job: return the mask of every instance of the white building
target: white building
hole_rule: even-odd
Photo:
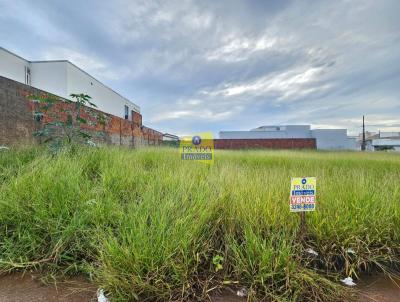
[[[372,140],[372,144],[374,148],[375,151],[383,150],[387,150],[400,151],[400,137],[395,137],[397,138],[384,138],[376,139]]]
[[[52,61],[29,61],[1,47],[0,48],[0,76],[2,76],[34,87],[51,93],[70,100],[70,94],[74,94],[84,93],[89,95],[99,110],[120,117],[127,119],[131,119],[131,110],[140,113],[140,107],[119,94],[96,79],[72,63],[66,60]]]
[[[310,125],[285,125],[281,126],[263,126],[247,131],[223,131],[219,132],[219,139],[273,139],[296,138],[315,138],[316,140],[317,149],[326,150],[357,150],[356,138],[348,137],[346,129],[311,129]]]
[[[383,150],[392,151],[400,151],[400,132],[373,132],[365,131],[365,143],[367,151],[379,151]],[[357,140],[357,144],[359,149],[361,148],[363,137],[362,133],[360,133]]]
[[[368,140],[367,141],[367,145],[369,142],[371,146],[373,151],[385,150],[400,151],[400,132],[379,132],[378,134]]]
[[[178,136],[172,134],[166,133],[164,133],[163,136],[163,141],[166,141],[179,142],[179,140],[180,140]]]

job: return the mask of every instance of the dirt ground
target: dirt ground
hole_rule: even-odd
[[[359,297],[359,302],[400,302],[400,279],[392,280],[382,275],[373,275],[362,278],[360,281],[355,281],[358,285],[356,288],[360,290]]]
[[[73,278],[63,282],[57,282],[57,284],[45,285],[40,280],[38,276],[30,273],[13,273],[15,274],[5,275],[0,277],[0,302],[28,302],[26,301],[37,302],[47,301],[56,302],[84,302],[97,301],[96,292],[96,288],[82,277]]]
[[[23,302],[27,301],[36,302],[48,301],[53,302],[86,302],[97,301],[96,294],[96,287],[83,278],[79,277],[60,282],[50,285],[43,285],[38,276],[30,274],[15,273],[8,275],[0,276],[0,302]],[[400,302],[400,279],[395,282],[382,275],[365,276],[362,280],[356,281],[357,285],[356,287],[359,291],[357,302]],[[223,294],[213,297],[212,302],[243,302],[247,299],[237,297],[234,292],[226,291]]]

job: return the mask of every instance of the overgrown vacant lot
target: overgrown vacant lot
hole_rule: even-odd
[[[214,166],[191,162],[182,162],[176,149],[152,149],[134,150],[105,148],[68,150],[53,158],[43,149],[0,151],[0,269],[4,271],[34,269],[61,274],[85,274],[106,291],[113,301],[139,300],[144,301],[190,300],[203,299],[217,287],[247,288],[250,299],[290,301],[326,301],[343,300],[342,295],[347,294],[339,284],[338,279],[352,275],[353,279],[363,270],[378,269],[395,272],[400,260],[400,155],[388,154],[263,151],[217,152]],[[289,199],[290,181],[291,176],[317,176],[317,212],[307,214],[307,234],[299,234],[299,215],[289,212]],[[305,251],[309,248],[316,250],[318,257]]]

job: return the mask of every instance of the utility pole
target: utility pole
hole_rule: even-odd
[[[363,114],[363,122],[362,139],[361,150],[364,151],[366,150],[366,145],[365,130],[365,118]]]

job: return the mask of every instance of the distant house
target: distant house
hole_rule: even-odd
[[[372,138],[371,139],[371,144],[373,148],[373,150],[377,151],[382,150],[387,150],[400,151],[400,132],[381,132],[376,136]]]
[[[163,136],[163,141],[171,141],[176,142],[180,140],[178,136],[172,134],[166,133],[164,133]]]
[[[164,133],[163,136],[163,145],[166,146],[174,147],[178,147],[180,142],[180,138],[177,136],[172,134],[166,133]]]
[[[101,111],[126,119],[132,120],[132,111],[140,113],[140,107],[102,83],[98,80],[86,72],[67,60],[47,61],[29,61],[5,49],[0,47],[0,76],[43,90],[64,98],[70,99],[70,94],[75,93],[84,93],[90,95],[93,101]]]
[[[282,140],[292,140],[296,141],[301,140],[315,140],[316,149],[327,150],[357,150],[356,139],[347,135],[347,129],[311,129],[311,125],[283,125],[275,126],[269,125],[252,129],[249,131],[222,131],[218,134],[220,139],[231,140],[275,140],[277,144]]]

